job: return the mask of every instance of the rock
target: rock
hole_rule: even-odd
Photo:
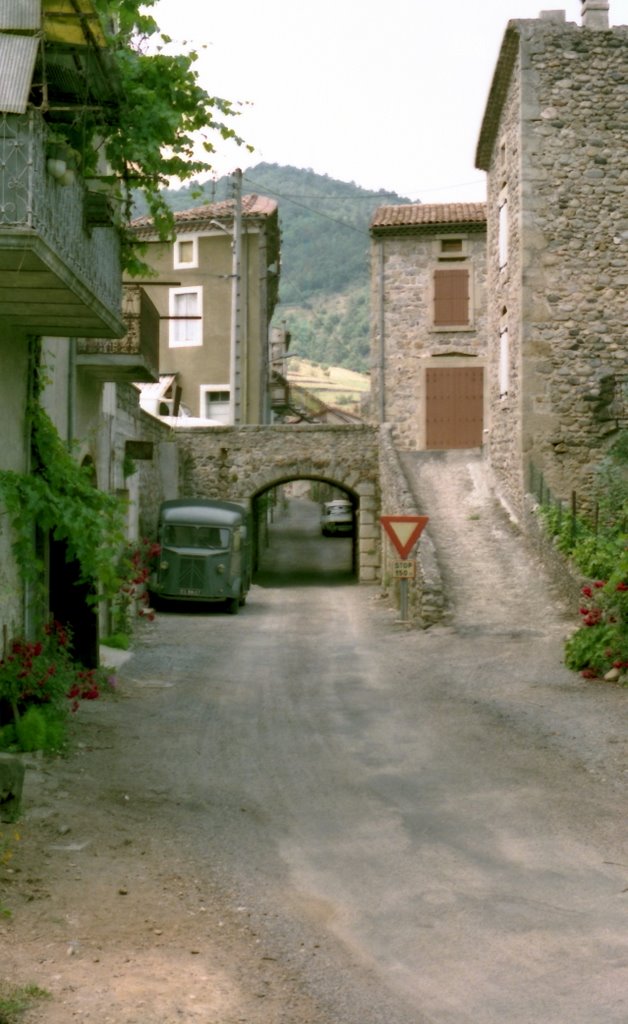
[[[614,682],[619,679],[621,674],[621,670],[616,667],[612,667],[604,676],[604,681]]]

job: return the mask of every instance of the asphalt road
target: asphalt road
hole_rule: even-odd
[[[352,582],[350,540],[319,537],[316,506],[298,502],[272,526],[272,543],[246,606],[238,616],[194,611],[161,613],[128,667],[133,682],[148,694],[125,768],[137,789],[145,785],[180,832],[183,844],[205,861],[233,905],[246,913],[270,954],[285,963],[325,1011],[324,1024],[624,1024],[628,1021],[628,860],[626,818],[626,690],[595,690],[561,665],[560,627],[543,606],[538,620],[516,630],[493,629],[485,601],[481,629],[451,624],[422,633],[402,626],[377,589]]]

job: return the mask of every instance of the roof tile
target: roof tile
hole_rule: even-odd
[[[471,223],[485,224],[487,215],[486,203],[475,202],[473,203],[424,204],[389,205],[378,207],[371,220],[371,229],[418,228],[437,225]]]
[[[230,199],[220,201],[175,212],[175,224],[180,225],[193,226],[195,230],[202,230],[211,226],[211,222],[215,220],[228,222],[233,220],[235,212],[235,201]],[[273,199],[255,194],[242,195],[242,214],[243,218],[266,217],[272,216],[277,210],[278,203]],[[148,216],[143,216],[132,221],[131,228],[136,235],[154,235],[154,230],[152,218]]]

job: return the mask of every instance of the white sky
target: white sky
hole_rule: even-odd
[[[475,151],[486,100],[506,24],[510,18],[537,18],[542,9],[564,9],[567,20],[580,24],[581,0],[401,0],[159,0],[151,10],[161,28],[179,42],[187,40],[201,51],[197,68],[202,86],[210,93],[247,104],[232,126],[256,149],[253,154],[220,141],[214,163],[218,176],[262,161],[312,170],[372,190],[383,188],[422,202],[476,201],[485,198],[485,175],[474,168]],[[628,24],[628,0],[610,0],[610,23]]]

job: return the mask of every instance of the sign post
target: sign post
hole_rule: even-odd
[[[407,560],[412,549],[415,545],[429,520],[427,516],[395,515],[384,515],[380,517],[380,522],[394,546],[401,560],[395,563],[395,578],[399,578],[400,600],[400,613],[401,621],[408,621],[408,579],[415,577],[415,562]]]

